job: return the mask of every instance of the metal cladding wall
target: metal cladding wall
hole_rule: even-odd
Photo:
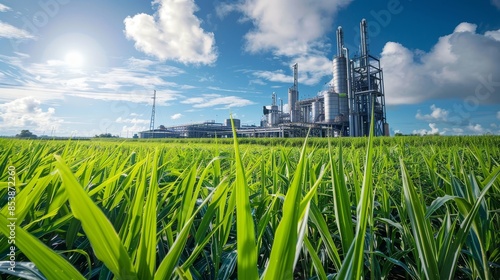
[[[347,62],[346,57],[335,57],[333,60],[333,88],[335,92],[339,94],[340,98],[339,105],[339,113],[347,117],[349,113],[348,104],[348,100],[347,96],[348,92],[347,81]]]
[[[240,119],[233,119],[233,120],[235,127],[235,128],[239,129],[241,125],[241,123]],[[231,124],[231,119],[225,119],[224,124],[227,127],[232,127]]]
[[[335,117],[339,115],[339,97],[337,93],[334,93],[331,89],[324,94],[325,119],[326,122],[334,122],[335,118]]]

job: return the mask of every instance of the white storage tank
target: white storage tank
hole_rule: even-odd
[[[325,116],[325,122],[330,122],[328,123],[334,122],[335,118],[335,117],[339,115],[339,97],[337,93],[333,92],[333,90],[328,90],[324,95]]]

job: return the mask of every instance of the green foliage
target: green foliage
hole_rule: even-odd
[[[0,224],[0,261],[7,261],[9,229],[5,225],[8,221],[9,166],[15,167],[16,193],[16,261],[26,267],[30,262],[36,266],[35,272],[49,279],[330,279],[500,279],[500,136],[464,137],[408,137],[347,139],[220,139],[144,141],[71,141],[0,139]],[[0,271],[6,273],[6,262],[1,262]],[[16,280],[19,274],[3,277]]]

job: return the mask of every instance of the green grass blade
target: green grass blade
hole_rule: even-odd
[[[158,188],[157,171],[156,167],[159,166],[160,153],[157,148],[153,157],[148,193],[144,208],[144,213],[142,221],[141,237],[137,254],[138,261],[137,272],[139,279],[150,279],[153,277],[156,266],[156,252],[157,218],[157,204]]]
[[[333,204],[336,222],[340,237],[341,237],[342,247],[345,255],[346,254],[353,241],[354,237],[353,227],[351,213],[351,202],[346,184],[345,185],[342,157],[342,146],[339,147],[339,154],[338,171],[337,169],[332,156],[330,138],[328,143],[329,149],[329,157],[331,169],[331,174],[333,197]]]
[[[328,279],[327,278],[323,265],[314,248],[307,237],[305,237],[304,240],[305,247],[306,247],[313,262],[314,267],[319,279],[324,280]]]
[[[469,232],[475,221],[476,216],[480,209],[482,201],[486,194],[493,185],[497,177],[500,173],[497,172],[490,182],[483,188],[481,193],[475,202],[472,208],[465,217],[465,218],[462,222],[458,231],[454,236],[453,240],[448,251],[447,249],[445,256],[440,260],[441,275],[445,276],[449,280],[453,279],[454,273],[457,265],[457,261],[462,247],[465,242],[467,235],[471,233]],[[484,269],[488,270],[487,264]],[[490,275],[487,271],[485,275]]]
[[[357,207],[357,216],[356,233],[348,252],[342,264],[342,267],[337,276],[337,279],[359,279],[363,277],[364,251],[367,225],[371,217],[373,206],[372,170],[373,166],[373,155],[374,151],[373,146],[373,131],[374,123],[372,122],[368,141],[368,145],[366,153],[364,174],[362,187],[360,193],[360,198]],[[372,112],[372,120],[373,118],[373,110]]]
[[[424,207],[421,202],[422,198],[417,193],[412,183],[409,179],[408,173],[402,159],[400,159],[405,204],[406,206],[414,238],[415,246],[417,250],[419,258],[418,258],[422,263],[422,268],[427,279],[440,279],[440,274],[438,269],[436,245],[434,239],[431,226],[429,220],[426,219]]]
[[[59,156],[56,156],[56,166],[62,179],[66,192],[68,195],[72,211],[75,218],[79,219],[96,255],[106,266],[111,271],[118,277],[122,279],[137,279],[136,274],[132,267],[132,263],[128,254],[113,226],[101,210],[92,201],[79,182],[78,182],[69,168]]]
[[[175,269],[178,265],[179,259],[183,250],[185,249],[185,245],[189,236],[191,227],[196,216],[199,212],[208,202],[213,196],[214,192],[211,192],[205,199],[198,208],[186,222],[182,229],[178,234],[168,253],[165,257],[161,262],[154,276],[156,280],[170,279]]]
[[[257,260],[257,252],[256,248],[254,222],[252,217],[249,196],[249,190],[246,179],[244,167],[241,158],[235,126],[231,118],[234,141],[236,172],[235,190],[236,194],[236,201],[237,245],[238,259],[237,263],[238,269],[238,278],[243,280],[247,279],[252,280],[258,279]]]
[[[35,237],[31,235],[24,229],[16,225],[15,232],[15,244],[11,244],[17,247],[31,260],[44,275],[48,279],[85,279],[70,263],[45,245]],[[10,221],[2,214],[0,214],[0,231],[6,236],[10,236],[10,229],[5,225],[9,225]]]
[[[283,209],[283,216],[276,231],[269,260],[269,265],[263,275],[263,279],[289,279],[293,278],[293,267],[298,237],[297,228],[300,216],[300,206],[302,186],[304,179],[306,157],[305,154],[307,137],[301,150],[300,158],[298,163],[290,186],[285,197]]]

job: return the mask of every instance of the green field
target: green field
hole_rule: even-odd
[[[500,279],[500,136],[455,137],[429,136],[425,137],[393,137],[344,139],[239,139],[239,145],[230,139],[139,141],[64,141],[0,139],[0,269],[6,279],[14,279],[23,274],[45,279],[376,279]],[[13,232],[8,227],[13,220],[16,226]],[[13,254],[15,259],[15,269],[10,261]]]

